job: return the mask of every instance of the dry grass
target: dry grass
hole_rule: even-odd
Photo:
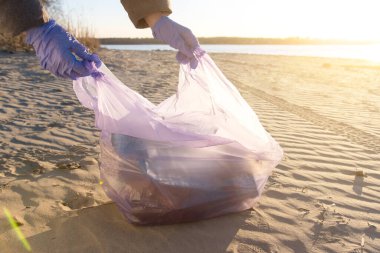
[[[93,32],[90,28],[81,26],[80,24],[74,25],[69,21],[65,24],[63,24],[67,31],[71,33],[75,37],[91,51],[93,52],[97,50],[100,46],[100,44],[99,40],[95,37]]]
[[[100,46],[99,40],[95,38],[89,28],[85,27],[82,27],[78,25],[74,26],[69,22],[67,24],[63,24],[63,26],[91,51],[93,52],[97,50]],[[19,51],[24,51],[28,52],[33,51],[33,48],[25,43],[25,32],[15,37],[0,35],[0,50],[5,51],[11,53]]]
[[[0,50],[5,51],[11,53],[19,51],[28,51],[28,52],[33,50],[32,47],[28,46],[25,42],[25,34],[22,34],[15,37],[0,35]]]

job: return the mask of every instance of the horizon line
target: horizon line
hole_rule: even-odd
[[[198,37],[198,39],[201,43],[205,44],[209,43],[210,44],[216,43],[217,44],[226,44],[230,43],[235,44],[241,44],[245,43],[250,44],[256,44],[260,43],[267,44],[271,43],[290,44],[292,43],[307,44],[307,43],[314,44],[376,44],[380,43],[380,40],[372,40],[342,39],[329,39],[321,38],[299,37],[251,37],[217,36],[215,37]],[[165,44],[154,38],[150,37],[95,37],[101,41],[113,43],[118,42],[142,42],[158,44]]]

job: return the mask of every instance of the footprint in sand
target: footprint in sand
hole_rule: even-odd
[[[55,127],[60,128],[64,128],[65,126],[65,124],[63,123],[52,121],[54,122],[50,122],[47,126],[52,128]]]
[[[259,247],[252,245],[240,243],[238,246],[237,251],[239,253],[266,253],[269,251],[265,251]]]
[[[68,192],[68,193],[61,204],[62,205],[67,208],[63,208],[63,209],[76,210],[81,209],[85,207],[89,207],[94,205],[95,203],[93,193],[89,192],[85,193],[70,191]]]
[[[69,163],[60,163],[56,164],[56,168],[60,170],[71,170],[80,169],[81,167],[81,165],[79,163],[75,162],[71,162]]]

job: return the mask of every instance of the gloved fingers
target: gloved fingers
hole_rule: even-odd
[[[194,50],[199,47],[199,43],[197,39],[194,35],[191,30],[173,21],[169,17],[163,16],[157,21],[155,25],[152,29],[154,37],[169,44],[172,47],[179,50],[180,54],[177,55],[177,60],[182,63],[187,62],[194,57]],[[189,59],[185,60],[186,56]]]
[[[72,80],[76,80],[76,79],[81,77],[90,76],[90,75],[94,78],[100,78],[104,76],[104,74],[98,71],[96,67],[95,68],[96,63],[88,60],[79,61],[75,59],[75,62],[73,67],[69,74],[69,75]]]
[[[179,62],[186,63],[190,63],[190,67],[195,70],[198,65],[198,61],[197,57],[199,57],[203,56],[205,52],[204,50],[200,48],[200,45],[197,39],[194,35],[190,29],[186,28],[181,32],[181,36],[186,45],[186,50],[191,53],[189,53],[185,54],[185,55],[187,59],[184,58],[184,55],[178,54],[177,55],[177,59]]]
[[[75,80],[73,76],[72,75],[73,66],[78,62],[74,55],[73,56],[72,52],[67,49],[60,51],[60,56],[57,58],[60,60],[55,60],[51,59],[51,60],[48,67],[49,69],[54,75],[67,79],[69,78]]]
[[[184,54],[180,52],[179,51],[176,55],[176,58],[179,63],[184,64],[190,63],[189,62],[189,57],[188,57]]]
[[[97,67],[95,62],[84,60],[83,63],[86,68],[91,72],[91,76],[96,79],[100,78],[104,76],[104,74],[97,69],[99,67]]]
[[[195,58],[199,58],[203,56],[203,55],[207,52],[200,47],[197,47],[193,52],[193,53],[192,57],[188,57],[184,54],[180,52],[177,53],[176,58],[178,62],[186,64],[187,63],[192,59]]]
[[[74,81],[77,80],[78,76],[78,74],[74,72],[72,72],[69,74],[69,78]]]
[[[90,57],[90,55],[87,50],[87,48],[76,40],[75,39],[72,43],[71,47],[70,45],[70,50],[78,56],[83,59],[87,59],[86,60]]]
[[[186,28],[182,30],[181,35],[181,36],[185,42],[192,51],[199,47],[199,43],[197,39],[190,29]]]
[[[102,64],[102,62],[97,54],[92,54],[91,57],[92,60],[91,61],[95,62],[96,67],[99,68]]]
[[[73,77],[77,78],[79,77],[83,77],[91,75],[91,70],[87,69],[82,61],[75,60],[74,63],[73,67],[70,73],[70,76],[74,81]]]
[[[48,66],[48,63],[46,57],[42,57],[44,58],[40,58],[40,65],[42,68],[43,69],[47,70]]]
[[[199,57],[203,56],[206,52],[207,51],[203,50],[199,45],[194,51],[194,55],[199,58]]]
[[[182,64],[190,64],[190,67],[195,70],[198,65],[198,61],[199,62],[197,58],[193,56],[193,57],[190,58],[180,52],[178,52],[176,56],[177,61]]]
[[[95,62],[96,66],[99,67],[100,67],[102,63],[98,55],[89,53],[87,48],[78,41],[76,40],[72,43],[71,50],[71,51],[81,58],[81,59]]]
[[[67,68],[67,63],[61,61],[56,64],[52,63],[52,65],[50,67],[52,73],[58,77],[61,77],[66,79],[70,77],[69,75],[70,69]]]
[[[88,56],[89,57],[85,58],[80,57],[84,60],[91,61],[89,62],[94,62],[97,69],[98,68],[102,65],[102,62],[97,54],[89,54],[88,52]]]
[[[185,40],[181,37],[180,38],[177,42],[175,46],[175,48],[179,50],[180,52],[186,56],[186,57],[191,58],[194,56],[192,51],[187,44]]]
[[[194,57],[190,59],[190,66],[192,69],[196,69],[198,65],[199,62],[197,58],[195,57]]]
[[[72,79],[70,75],[70,71],[68,70],[67,70],[63,72],[57,71],[56,72],[50,71],[50,72],[57,77],[65,79],[70,79],[74,80],[76,79]]]

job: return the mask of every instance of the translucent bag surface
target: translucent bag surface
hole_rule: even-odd
[[[138,224],[163,224],[190,221],[207,218],[251,208],[258,199],[272,170],[279,162],[284,154],[278,144],[262,126],[256,114],[242,97],[236,88],[221,72],[209,56],[206,54],[200,57],[198,67],[194,70],[188,65],[180,65],[178,92],[156,106],[121,82],[103,65],[99,70],[105,74],[100,78],[86,77],[74,81],[74,89],[78,98],[83,105],[95,111],[95,124],[101,131],[101,158],[100,171],[104,189],[108,195],[118,206],[130,222]]]

